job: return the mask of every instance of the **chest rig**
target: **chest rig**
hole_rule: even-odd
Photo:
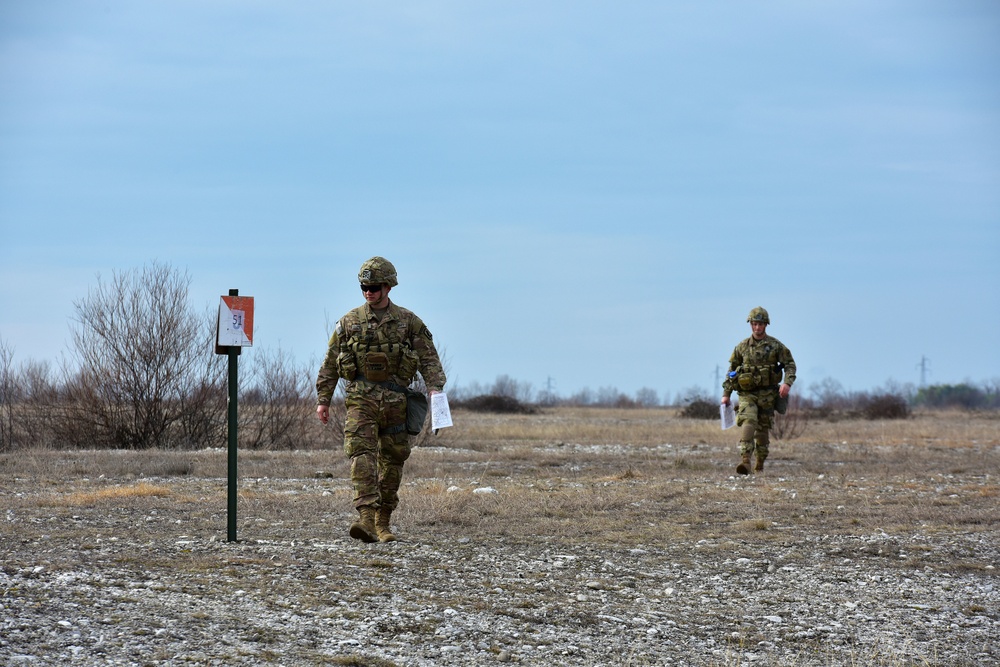
[[[357,319],[349,323],[341,348],[338,366],[342,376],[349,380],[363,379],[375,382],[384,382],[398,378],[403,386],[408,385],[417,371],[419,360],[417,353],[410,347],[407,320],[386,312],[382,321],[376,324],[370,321],[363,307],[356,311]],[[349,373],[352,365],[355,373]]]
[[[743,360],[741,366],[737,369],[735,379],[740,391],[751,391],[778,385],[782,378],[782,365],[779,359],[780,347],[774,340],[766,339],[758,344],[754,344],[752,339],[748,339],[742,350]]]

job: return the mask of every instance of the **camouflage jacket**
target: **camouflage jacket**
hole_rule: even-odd
[[[410,311],[391,302],[379,322],[368,303],[356,308],[338,320],[316,382],[318,405],[329,405],[340,378],[350,381],[363,378],[378,379],[370,369],[377,367],[386,371],[388,380],[404,387],[410,385],[418,370],[429,390],[442,390],[445,384],[446,377],[431,334],[420,318]]]
[[[735,348],[729,360],[729,371],[723,383],[723,388],[727,396],[733,391],[742,392],[753,391],[776,387],[783,383],[792,386],[796,377],[796,365],[790,350],[776,338],[766,335],[762,340],[757,341],[750,337],[740,342]]]

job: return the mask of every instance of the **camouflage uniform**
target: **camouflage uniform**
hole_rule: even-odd
[[[756,452],[759,467],[769,452],[769,431],[773,425],[773,418],[781,384],[793,385],[796,377],[796,366],[791,351],[777,339],[765,333],[761,340],[755,340],[752,336],[740,342],[735,348],[729,360],[729,371],[723,383],[724,395],[728,397],[735,390],[739,395],[737,425],[741,427],[740,453],[746,463],[750,454]],[[762,309],[753,309],[752,314],[758,310],[767,318],[767,313]]]
[[[428,390],[441,391],[447,380],[430,332],[420,318],[410,311],[391,302],[381,315],[367,303],[351,311],[338,321],[316,381],[318,404],[328,406],[340,379],[346,379],[344,451],[351,460],[351,477],[354,488],[354,506],[376,508],[387,517],[399,504],[398,492],[404,463],[410,455],[411,447],[406,429],[406,396],[403,392],[419,371]]]

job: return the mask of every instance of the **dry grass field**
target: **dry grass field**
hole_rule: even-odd
[[[774,442],[765,472],[747,477],[735,475],[737,430],[721,431],[717,422],[680,419],[671,411],[559,408],[532,415],[500,416],[457,411],[456,426],[424,439],[407,464],[401,506],[393,517],[400,543],[364,546],[345,537],[352,516],[347,466],[332,435],[316,426],[316,436],[332,443],[324,450],[239,453],[238,544],[226,543],[226,451],[22,451],[0,455],[0,576],[0,603],[8,620],[0,636],[0,664],[62,664],[68,655],[77,664],[315,664],[372,665],[489,664],[493,661],[550,664],[974,665],[999,660],[996,564],[1000,557],[1000,418],[995,414],[937,413],[890,421],[812,422],[793,440]],[[244,637],[213,650],[197,632],[217,613],[198,609],[213,602],[227,609],[236,591],[257,597],[261,615],[305,609],[345,628],[377,614],[414,615],[403,635],[363,624],[334,646],[261,620],[268,638]],[[83,575],[106,583],[74,588],[72,604],[100,607],[90,596],[125,595],[124,604],[140,605],[142,596],[123,593],[106,582],[115,576],[158,595],[147,582],[171,574],[163,590],[192,595],[188,612],[167,611],[158,597],[148,614],[194,625],[157,645],[156,620],[131,621],[120,611],[69,612],[59,601],[58,579]],[[907,629],[923,602],[898,608],[890,588],[927,578],[927,594],[955,617],[939,631]],[[855,583],[854,575],[872,585],[833,605],[863,605],[886,629],[842,628],[809,605]],[[462,630],[479,656],[436,645],[455,619],[431,612],[438,606],[484,626]],[[601,627],[611,618],[632,625],[611,589],[644,603],[645,632],[636,636]],[[819,583],[816,598],[781,589],[805,569]],[[756,619],[809,614],[820,620],[768,631]],[[574,641],[529,636],[558,631],[566,598],[575,606],[563,628]],[[524,562],[533,563],[531,596],[512,604],[524,585]],[[84,629],[71,640],[64,625],[42,634],[32,628],[62,621]],[[713,578],[729,592],[713,596],[703,580]],[[383,596],[394,599],[390,612],[371,602]],[[959,580],[990,596],[960,593]],[[565,563],[575,563],[580,572],[563,580]],[[397,598],[406,588],[421,592],[421,599]],[[501,633],[498,619],[524,628]],[[333,590],[343,614],[328,611]],[[288,576],[299,565],[308,583]],[[699,582],[684,585],[681,570]]]

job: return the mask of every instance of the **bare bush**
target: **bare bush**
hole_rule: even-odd
[[[500,375],[496,379],[492,388],[488,393],[499,396],[511,398],[522,403],[532,403],[533,391],[531,383],[518,381],[507,375]]]
[[[813,396],[817,404],[822,408],[828,412],[845,409],[849,406],[844,388],[840,382],[832,378],[827,377],[820,381],[809,385],[808,390]]]
[[[185,376],[183,386],[178,392],[179,414],[176,436],[185,447],[219,446],[227,439],[227,404],[228,400],[226,356],[206,353],[201,355],[189,374]],[[216,313],[213,309],[206,315],[202,350],[214,350],[217,332],[216,327]]]
[[[900,396],[891,394],[882,394],[866,398],[862,405],[862,413],[866,419],[872,420],[885,419],[906,419],[910,414],[909,406],[904,398]]]
[[[54,436],[53,425],[61,407],[59,403],[61,398],[59,389],[52,381],[49,363],[28,361],[15,366],[13,362],[13,350],[0,339],[0,452],[30,447],[37,448],[49,447],[57,443]]]
[[[14,414],[14,406],[16,404],[15,387],[12,368],[13,360],[13,351],[6,342],[0,339],[0,451],[5,451],[12,448],[13,440]]]
[[[525,404],[510,396],[490,395],[482,395],[456,402],[455,407],[462,408],[475,412],[484,412],[500,414],[533,414],[537,411],[531,406]]]
[[[648,387],[643,387],[636,391],[635,401],[638,406],[646,408],[659,406],[660,402],[659,395],[655,389]]]
[[[773,423],[772,433],[776,440],[787,440],[801,436],[806,432],[809,422],[809,417],[807,412],[801,409],[802,398],[793,395],[788,398],[788,406],[785,414],[775,413]]]
[[[719,402],[712,402],[703,398],[699,398],[691,401],[681,409],[679,416],[688,419],[698,419],[707,420],[720,418]]]
[[[295,367],[292,357],[279,347],[276,352],[262,351],[254,354],[250,366],[247,382],[250,386],[243,394],[241,404],[243,408],[239,433],[241,447],[253,449],[267,448],[290,449],[301,447],[305,439],[306,430],[315,418],[313,411],[311,373],[307,367]]]
[[[12,444],[17,448],[38,447],[50,447],[58,444],[53,427],[55,418],[63,409],[61,404],[62,394],[60,387],[53,380],[51,368],[48,362],[38,362],[30,360],[18,366],[15,379],[16,391],[18,402],[14,408],[14,439]]]
[[[636,407],[636,403],[632,398],[621,392],[616,387],[610,386],[605,386],[598,389],[597,395],[595,402],[599,406],[625,408]]]
[[[75,302],[77,327],[73,333],[73,343],[78,369],[67,374],[65,436],[79,445],[136,448],[172,446],[168,431],[183,417],[184,390],[189,384],[190,375],[200,356],[211,352],[200,348],[201,323],[188,307],[189,276],[162,264],[154,263],[138,270],[115,273],[110,283],[99,281],[85,298]]]

